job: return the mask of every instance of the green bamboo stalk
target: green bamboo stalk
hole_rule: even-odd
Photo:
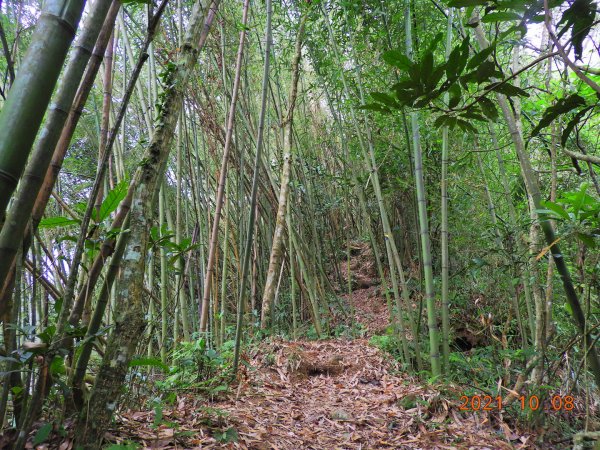
[[[85,430],[76,437],[76,445],[93,449],[98,448],[102,442],[102,437],[116,408],[123,383],[140,336],[145,326],[143,304],[143,276],[149,241],[149,234],[155,202],[171,148],[175,128],[180,115],[183,101],[183,91],[187,85],[198,57],[199,51],[204,42],[200,40],[210,2],[196,1],[189,19],[187,32],[178,60],[165,83],[168,87],[164,95],[160,118],[142,164],[138,169],[135,177],[141,181],[137,184],[135,199],[130,214],[129,241],[124,252],[122,274],[117,284],[117,293],[120,300],[116,304],[114,329],[107,342],[105,353],[93,388],[88,407],[81,419],[78,429]],[[215,1],[213,10],[217,6]]]
[[[437,323],[431,249],[428,220],[422,156],[418,117],[418,113],[414,111],[410,113],[412,132],[412,141],[414,157],[415,182],[417,193],[419,225],[421,240],[422,260],[425,282],[425,297],[426,301],[429,333],[429,345],[432,377],[438,377],[442,374],[439,355],[439,333]],[[410,7],[407,1],[405,12],[405,33],[407,53],[408,57],[412,59],[412,37]]]
[[[243,54],[246,37],[246,28],[249,6],[249,0],[245,0],[243,11],[242,28],[240,35],[236,63],[235,75],[228,118],[225,142],[218,183],[217,194],[215,204],[215,211],[209,246],[209,251],[204,286],[200,324],[200,332],[206,332],[208,321],[208,315],[210,308],[210,299],[214,267],[218,243],[219,227],[229,160],[229,154],[231,146],[237,101],[240,82],[240,78]]]
[[[75,35],[86,0],[47,0],[44,4],[44,9],[37,24],[26,54],[21,64],[16,78],[9,92],[5,103],[0,111],[0,162],[0,222],[2,222],[5,210],[21,176],[59,75],[68,50]],[[20,436],[20,442],[24,439]]]
[[[267,93],[269,80],[272,39],[272,0],[266,0],[265,48],[264,53],[263,78],[261,92],[261,102],[259,119],[256,142],[256,146],[251,189],[250,202],[250,213],[248,219],[245,244],[243,248],[242,267],[238,301],[237,306],[237,313],[234,358],[234,373],[238,370],[244,310],[247,302],[247,291],[248,274],[250,266],[250,258],[253,246],[257,207],[258,183],[259,171],[263,148],[265,121],[267,113]]]
[[[443,365],[444,373],[448,374],[450,370],[449,356],[450,352],[450,344],[449,293],[449,234],[448,211],[448,178],[449,144],[449,130],[447,126],[442,127],[441,186],[441,275],[442,326],[442,345]],[[446,44],[445,57],[448,58],[452,50],[452,40],[453,8],[449,8],[448,14]],[[446,91],[444,95],[444,103],[447,104],[449,99],[449,95]]]
[[[600,360],[595,345],[595,341],[588,328],[586,318],[580,303],[578,295],[574,287],[564,256],[556,242],[556,236],[552,224],[548,221],[541,221],[540,223],[546,242],[550,249],[558,273],[561,279],[568,303],[571,308],[573,319],[582,336],[586,340],[587,361],[598,385],[600,385]],[[531,198],[536,209],[542,209],[542,197],[537,178],[532,166],[529,155],[526,150],[520,127],[517,122],[504,94],[497,93],[496,98],[504,117],[516,151],[526,189]],[[489,44],[486,39],[482,28],[479,23],[475,29],[477,40],[481,49],[487,48]]]

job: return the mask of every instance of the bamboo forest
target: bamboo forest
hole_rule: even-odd
[[[259,450],[340,449],[600,449],[600,6],[593,0],[0,0],[0,449],[254,449]]]

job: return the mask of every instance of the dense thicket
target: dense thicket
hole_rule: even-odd
[[[233,376],[244,361],[244,349],[271,335],[317,339],[359,329],[341,295],[365,286],[349,266],[354,250],[364,242],[370,246],[381,295],[388,305],[389,327],[373,341],[402,362],[404,369],[433,383],[458,381],[504,397],[507,405],[524,393],[546,399],[552,392],[572,393],[593,410],[600,384],[599,326],[600,290],[598,240],[600,229],[599,135],[600,63],[598,5],[590,0],[499,1],[491,0],[257,2],[98,0],[0,0],[0,319],[2,323],[0,421],[13,435],[15,448],[23,447],[36,420],[58,423],[73,415],[78,421],[77,446],[96,448],[126,393],[131,398],[133,384],[152,374],[160,378],[160,397],[177,387],[208,387],[217,377]],[[548,418],[534,413],[526,420],[541,427]],[[590,429],[589,421],[563,426]]]

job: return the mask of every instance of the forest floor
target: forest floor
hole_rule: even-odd
[[[156,425],[156,411],[127,411],[118,416],[116,426],[109,438],[114,442],[136,442],[147,448],[170,448],[315,449],[504,449],[533,448],[534,435],[517,431],[501,419],[499,412],[459,412],[459,399],[463,392],[460,387],[437,388],[399,371],[399,367],[390,355],[369,344],[369,337],[384,331],[388,324],[387,306],[368,274],[373,271],[358,254],[352,261],[356,289],[352,294],[351,302],[356,322],[362,324],[363,337],[353,339],[337,338],[313,341],[272,339],[247,355],[245,370],[238,385],[211,402],[192,394],[179,395],[174,405],[163,409],[161,424]]]
[[[464,386],[432,385],[402,372],[393,356],[370,344],[371,336],[384,335],[389,322],[388,310],[377,283],[373,261],[363,247],[354,252],[351,262],[354,292],[342,296],[343,301],[352,305],[351,316],[344,319],[360,330],[357,337],[340,337],[318,340],[290,340],[271,338],[245,352],[242,373],[235,384],[221,391],[210,400],[197,392],[180,391],[157,409],[139,410],[139,400],[137,408],[126,408],[117,415],[113,427],[105,438],[114,444],[109,449],[213,449],[218,448],[267,450],[332,449],[512,449],[536,448],[533,433],[515,430],[515,425],[498,411],[461,411],[459,399],[465,392]],[[36,449],[55,448],[69,450],[73,448],[73,428],[66,424],[67,437],[54,439]]]

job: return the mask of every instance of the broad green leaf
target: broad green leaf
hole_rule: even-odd
[[[559,38],[571,27],[571,39],[573,46],[576,60],[581,60],[583,49],[583,41],[589,33],[594,22],[596,14],[597,4],[591,0],[575,0],[563,13],[562,17],[557,25],[557,30],[564,22],[564,27],[558,31],[557,37]]]
[[[454,108],[459,104],[461,97],[461,91],[460,87],[457,83],[453,83],[448,90],[449,94],[449,101],[448,106],[450,109]]]
[[[380,92],[371,92],[369,95],[376,101],[380,103],[382,103],[388,106],[396,108],[398,106],[396,100],[388,94]]]
[[[565,303],[564,305],[564,309],[572,316],[573,316],[573,310],[570,304],[569,303]]]
[[[570,134],[574,128],[580,121],[587,112],[594,108],[593,105],[582,109],[571,119],[565,128],[561,136],[561,144],[564,148]]]
[[[570,216],[564,208],[558,204],[550,201],[542,201],[541,203],[543,207],[547,208],[549,210],[553,211],[558,217],[562,217],[566,220],[570,220]]]
[[[427,52],[423,58],[421,65],[421,80],[424,85],[428,85],[429,78],[431,77],[433,73],[434,58],[432,52]]]
[[[542,129],[546,127],[560,115],[567,113],[572,110],[586,104],[585,99],[576,93],[558,100],[555,105],[548,107],[545,111],[542,118],[536,127],[531,131],[531,137],[537,136]]]
[[[521,39],[526,35],[527,31],[526,25],[520,24],[519,25],[515,25],[509,28],[498,36],[497,40],[501,42],[505,40],[510,34],[517,32],[521,34]]]
[[[436,34],[434,38],[426,49],[425,54],[430,53],[434,53],[437,48],[438,44],[441,42],[444,37],[444,33],[441,32]]]
[[[461,119],[457,119],[456,124],[462,129],[466,132],[470,132],[474,134],[478,134],[478,132],[476,128],[470,123],[466,121]]]
[[[495,12],[487,14],[481,18],[481,22],[486,23],[505,21],[516,20],[521,20],[522,17],[518,14],[513,12],[509,12],[505,11],[506,12]]]
[[[447,123],[448,116],[444,115],[441,115],[435,120],[434,125],[435,128],[440,128],[444,126],[446,126],[446,121]]]
[[[479,105],[487,118],[494,122],[498,119],[499,115],[496,107],[494,103],[489,99],[483,96],[479,101]]]
[[[520,96],[529,97],[528,93],[522,89],[505,82],[495,82],[487,86],[486,89],[492,91],[496,91],[505,95],[510,96]]]
[[[496,3],[497,9],[502,10],[508,9],[513,10],[517,10],[522,12],[526,12],[528,5],[532,2],[529,0],[501,0]]]
[[[475,71],[474,77],[478,84],[482,84],[484,82],[489,81],[493,76],[498,76],[498,72],[496,69],[496,65],[491,61],[484,61],[479,65]]]
[[[39,228],[49,228],[62,227],[81,223],[79,220],[71,219],[66,217],[58,216],[50,217],[42,219],[39,224]]]
[[[445,69],[446,71],[446,75],[447,79],[451,81],[457,78],[460,74],[459,70],[459,66],[461,59],[461,47],[457,45],[451,52],[448,58]]]
[[[383,53],[382,57],[385,62],[398,68],[404,71],[408,71],[413,64],[411,60],[404,54],[397,50],[390,50]]]
[[[578,239],[582,241],[588,248],[596,248],[596,242],[593,235],[592,235],[585,233],[577,233],[577,235]]]
[[[448,6],[460,8],[461,7],[469,7],[476,6],[485,5],[487,4],[487,0],[451,0],[448,2]]]
[[[39,428],[34,437],[33,441],[33,445],[34,447],[45,442],[49,435],[52,430],[52,423],[46,423],[41,427]]]
[[[420,91],[421,81],[421,69],[420,65],[416,64],[414,64],[409,68],[408,73],[410,77],[414,84],[413,87],[418,93]]]
[[[56,332],[56,326],[54,325],[48,325],[44,330],[39,333],[38,334],[39,339],[43,342],[49,345],[53,337]]]
[[[479,65],[488,59],[490,55],[494,52],[495,48],[495,44],[494,44],[479,52],[474,55],[469,61],[466,67],[467,70],[472,69]]]
[[[52,361],[49,368],[52,375],[62,375],[66,373],[66,370],[64,364],[64,358],[60,356],[56,355],[52,360]]]
[[[432,90],[435,89],[439,82],[442,78],[444,74],[445,70],[445,65],[442,64],[435,68],[432,73],[427,82],[427,88]]]
[[[486,117],[482,116],[476,108],[472,108],[462,113],[461,116],[462,117],[466,119],[472,119],[483,122],[487,122],[487,121]]]
[[[390,113],[391,111],[390,109],[380,104],[376,103],[369,103],[371,104],[367,104],[359,106],[359,109],[377,111],[377,112]]]
[[[217,434],[215,437],[218,441],[222,443],[237,442],[238,438],[238,433],[236,429],[232,427],[231,427],[222,433]]]
[[[102,203],[98,214],[95,210],[93,219],[96,223],[100,223],[109,217],[111,213],[117,209],[121,201],[126,197],[128,189],[128,184],[126,180],[124,180],[117,184],[114,189],[110,191]]]

